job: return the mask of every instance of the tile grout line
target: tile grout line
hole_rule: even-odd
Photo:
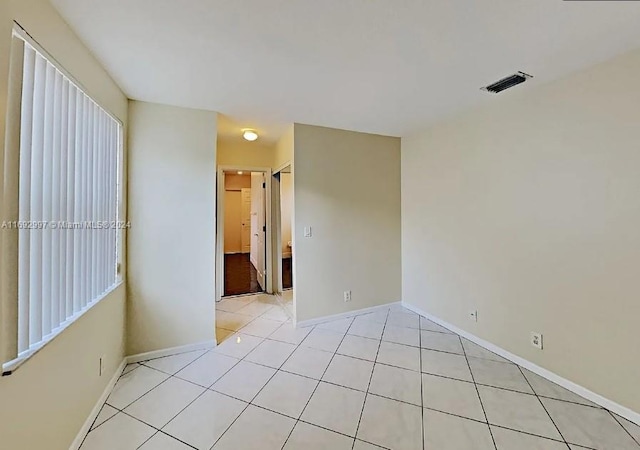
[[[180,372],[187,367],[203,357],[214,349],[210,349],[206,351],[201,355],[195,359],[173,374],[169,374],[169,378],[161,383],[150,391],[143,395],[143,396],[149,393],[154,390],[162,384],[172,378],[185,382],[189,383],[200,388],[204,388],[204,391],[200,394],[193,400],[190,402],[168,421],[163,427],[165,426],[173,420],[187,408],[207,392],[208,388],[189,381],[176,376]],[[222,375],[218,379],[225,375],[241,361],[238,361]],[[155,370],[160,370],[147,366],[143,366]],[[135,401],[130,404],[127,407],[136,402]],[[158,428],[158,431],[161,431],[161,428]],[[136,401],[141,398],[143,397],[139,397]],[[168,373],[159,371],[166,374]],[[124,412],[124,409],[121,411]]]
[[[210,387],[214,384],[240,363],[242,360],[238,360],[226,371],[219,377],[208,387],[204,387],[204,391],[199,395],[191,402],[182,409],[166,423],[163,427],[167,425],[171,422],[177,417],[206,393],[211,390]],[[177,375],[171,375],[173,377],[186,382],[191,383],[197,386],[202,387],[202,386],[183,379],[176,376]],[[184,442],[174,436],[164,432],[160,428],[159,431],[169,436],[182,442]],[[176,374],[194,362],[194,361],[178,371]],[[212,349],[204,353],[201,357],[210,352],[214,350]],[[195,360],[200,359],[199,357]],[[227,356],[226,354],[222,356]]]
[[[240,313],[236,312],[231,312],[221,311],[228,314],[232,314],[241,315],[247,317],[251,317],[251,320],[242,325],[241,327],[236,330],[232,330],[221,326],[221,327],[216,326],[216,332],[218,327],[227,331],[231,331],[234,333],[239,333],[241,329],[245,328],[247,326],[252,323],[257,319],[267,312],[272,308],[266,310],[260,314],[254,316]],[[252,304],[258,300],[256,299],[244,306],[243,307],[243,308]]]
[[[249,407],[250,406],[257,406],[252,403],[255,399],[260,393],[279,371],[279,368],[274,370],[274,372],[267,382],[260,389],[247,404],[245,407],[224,431],[220,435],[216,440],[211,448],[212,450],[215,446],[236,422]],[[251,364],[251,361],[245,361],[245,358],[250,354],[260,345],[268,338],[263,338],[263,340],[245,355],[238,363],[244,361]],[[291,353],[285,360],[280,367],[285,364],[301,344],[300,342],[296,347]],[[221,377],[209,387],[212,388],[217,381],[223,377]],[[291,431],[295,428],[295,423],[294,426]],[[274,367],[269,367],[272,369]]]
[[[258,338],[265,340],[269,338],[273,334],[285,325],[291,322],[291,319],[284,321],[269,319],[264,318],[264,320],[268,320],[280,323],[280,324],[276,329],[269,333],[268,337],[258,336],[254,335],[243,331],[246,327],[253,323],[258,319],[263,317],[263,315],[269,312],[272,308],[256,316],[254,316],[251,321],[248,322],[236,331],[227,329],[228,328],[220,327],[216,326],[216,329],[220,328],[233,333],[234,335],[239,333]],[[278,305],[273,305],[277,307],[282,308]],[[274,338],[270,340],[275,340]]]
[[[259,300],[256,298],[248,302],[238,309],[239,310],[234,311],[227,311],[218,307],[218,303],[220,303],[224,301],[225,300],[236,300],[236,302],[238,298],[246,297],[257,296],[256,294],[246,294],[238,296],[224,298],[218,302],[216,302],[215,308],[216,314],[218,311],[228,313],[237,314],[237,311],[238,311],[255,302]]]
[[[493,434],[483,402],[479,392],[478,386],[475,380],[467,354],[463,344],[462,339],[459,335],[457,335],[463,350],[463,352],[467,366],[471,375],[474,386],[487,424],[494,447],[497,450],[497,445],[494,438]]]
[[[159,432],[163,433],[172,438],[184,443],[193,448],[191,445],[184,442],[178,438],[162,431],[162,429],[172,421],[179,415],[207,392],[209,388],[191,382],[178,377],[175,375],[194,362],[213,350],[211,348],[193,361],[182,368],[151,390],[144,394],[136,400],[128,405],[127,407],[134,403],[158,387],[165,382],[172,378],[175,378],[181,381],[189,383],[201,388],[204,388],[203,392],[198,395],[195,399],[190,402],[169,420],[163,427],[159,428],[147,423],[142,420],[131,415],[123,410],[120,410],[120,412],[149,426],[158,431],[151,436],[151,437],[141,444],[139,448],[143,445]],[[240,362],[239,360],[222,375],[217,379],[221,378]],[[158,371],[160,370],[157,369],[139,364],[145,367]],[[161,372],[166,374],[166,372],[159,371]]]
[[[231,367],[215,381],[209,387],[205,387],[181,378],[176,376],[177,372],[178,373],[201,358],[208,353],[212,352],[216,347],[204,351],[202,355],[199,356],[189,363],[177,371],[173,374],[168,373],[163,371],[143,364],[144,362],[151,361],[157,359],[167,358],[165,357],[155,358],[143,361],[135,362],[139,365],[128,373],[132,372],[140,367],[143,367],[168,375],[168,378],[164,380],[160,383],[144,393],[128,404],[124,408],[120,409],[106,402],[102,405],[108,405],[115,409],[119,412],[124,414],[149,426],[159,432],[163,432],[160,429],[137,418],[125,412],[124,410],[157,388],[161,385],[167,382],[170,378],[175,378],[181,381],[190,383],[197,387],[204,388],[203,392],[171,418],[167,424],[173,420],[187,408],[198,399],[208,391],[206,390],[212,390],[209,388],[244,359],[240,359]],[[80,447],[81,448],[89,433],[100,426],[107,422],[113,418],[118,414],[116,413],[115,415],[101,423],[98,427],[90,428],[90,430],[85,436]],[[141,446],[143,445],[150,439],[158,433],[154,433],[151,437],[141,444]],[[163,433],[181,442],[183,442],[179,439],[166,433]],[[253,301],[244,306],[246,306],[252,303],[257,300],[253,300]],[[266,339],[263,337],[261,343]],[[255,316],[254,318],[261,317],[259,316]],[[121,373],[120,377],[124,376]],[[168,357],[176,355],[169,355]],[[177,353],[177,355],[182,353]],[[165,424],[163,427],[167,425]]]
[[[330,360],[319,380],[311,377],[299,374],[282,369],[284,365],[300,347],[305,347],[303,344],[307,339],[309,335],[314,329],[318,328],[318,326],[307,327],[309,330],[302,340],[298,343],[289,355],[279,367],[275,368],[275,372],[252,399],[248,403],[241,399],[236,399],[248,404],[245,407],[227,429],[219,437],[214,446],[242,414],[245,412],[249,405],[286,417],[296,421],[284,445],[286,445],[298,422],[306,423],[339,434],[352,438],[352,437],[325,427],[311,423],[301,419],[301,417],[318,388],[336,355],[338,355],[363,361],[372,362],[371,360],[349,355],[344,355],[338,351],[347,336],[353,336],[374,341],[378,340],[378,346],[375,359],[367,388],[365,392],[365,399],[356,431],[356,437],[359,428],[367,398],[369,394],[401,403],[415,406],[415,404],[392,398],[381,395],[374,394],[369,392],[376,363],[378,364],[377,359],[382,342],[387,342],[383,340],[384,333],[392,309],[387,309],[382,333],[379,339],[373,339],[367,336],[351,335],[349,333],[356,319],[368,314],[355,315],[349,318],[352,320],[343,335],[337,347],[333,352]],[[282,372],[287,373],[316,381],[316,386],[298,418],[292,417],[277,411],[273,411],[268,408],[257,405],[253,403],[257,397],[278,372]],[[240,363],[243,361],[272,369],[274,369],[274,367],[246,360],[247,357],[259,346],[268,340],[274,342],[290,344],[292,343],[269,338],[288,323],[289,321],[283,322],[266,337],[256,336],[241,332],[241,329],[233,333],[245,334],[259,340],[259,343],[240,359],[220,353],[220,355],[234,359],[236,362],[212,383],[207,387],[181,378],[177,375],[186,368],[210,353],[215,349],[208,349],[174,373],[171,373],[148,366],[143,363],[163,358],[167,358],[176,355],[169,355],[165,357],[157,358],[153,358],[135,363],[136,367],[126,373],[130,373],[143,367],[168,375],[168,378],[144,393],[121,409],[113,406],[105,401],[102,406],[100,413],[104,410],[105,406],[109,406],[115,410],[116,414],[103,422],[99,425],[95,426],[98,416],[91,425],[90,430],[84,438],[83,443],[87,439],[88,434],[104,424],[121,412],[127,416],[147,425],[145,422],[135,417],[124,411],[128,407],[166,382],[171,378],[175,378],[181,381],[187,382],[205,390],[191,402],[183,408],[173,417],[167,423],[171,422],[187,408],[196,401],[209,390],[231,398],[236,398],[225,393],[216,391],[212,389],[215,384],[219,380]],[[583,406],[596,408],[592,406],[551,397],[541,396],[537,394],[524,374],[521,367],[516,364],[533,392],[532,394],[496,386],[481,384],[476,382],[472,371],[471,373],[474,386],[479,397],[486,421],[484,422],[444,411],[440,411],[436,409],[424,406],[424,394],[422,391],[423,386],[422,375],[422,350],[441,352],[449,354],[458,354],[453,352],[444,352],[440,350],[432,349],[422,349],[422,331],[432,331],[418,328],[420,347],[419,346],[420,356],[420,369],[418,372],[421,378],[421,392],[422,414],[423,420],[422,422],[423,434],[422,438],[424,447],[424,409],[438,411],[445,414],[470,420],[488,424],[488,421],[482,400],[479,395],[478,386],[487,386],[493,388],[521,394],[522,395],[535,395],[538,399],[554,424],[565,444],[568,445],[557,426],[542,403],[540,397],[548,398],[562,402]],[[557,442],[561,441],[551,438],[503,426],[497,425],[495,426],[528,435],[539,437],[543,439],[548,439]],[[181,440],[151,425],[149,426],[157,431],[149,437],[141,446],[160,433],[182,442]],[[364,392],[362,390],[353,388],[348,386],[344,386],[330,381],[324,381],[325,383],[360,392]],[[272,307],[270,310],[264,311],[261,315],[253,317],[251,321],[245,324],[243,328],[247,326],[273,309]],[[614,415],[613,419],[627,432],[636,443],[638,443],[629,432]],[[460,382],[469,382],[464,380],[434,374],[432,375]],[[471,369],[469,359],[463,344],[462,345],[463,353],[470,371]],[[408,347],[415,347],[403,343],[388,341],[390,343],[398,345],[402,345]],[[478,359],[501,363],[490,358],[475,357]],[[407,369],[389,364],[381,363],[379,364],[391,367],[396,367],[407,370]],[[454,333],[439,333],[442,334],[449,334],[457,337],[462,342],[462,338]],[[353,436],[352,448],[355,446],[356,440],[360,440]],[[613,415],[607,408],[598,407],[595,409],[604,409],[612,415]],[[420,322],[423,316],[416,314]],[[493,433],[489,425],[490,432],[493,440]],[[279,305],[274,305],[280,308],[283,307]],[[414,329],[411,327],[403,327],[408,328]],[[177,353],[177,355],[185,353]],[[314,350],[323,351],[319,349]]]
[[[438,409],[427,406],[423,406],[424,409],[482,424],[488,425],[487,421],[480,420]],[[505,429],[527,435],[553,441],[560,443],[564,443],[563,441],[502,425],[493,425],[496,427]],[[419,407],[419,405],[379,394],[369,392],[369,395],[382,398],[410,406]],[[362,393],[365,393],[362,390],[328,381],[322,380],[323,383]],[[348,437],[352,437],[341,432],[329,429],[323,426],[300,419],[299,421],[305,423],[337,433]],[[253,404],[255,406],[295,420],[295,418],[277,411],[272,410],[266,407]],[[474,384],[472,382],[435,375],[433,376],[463,383]],[[314,378],[282,370],[280,371],[309,379],[315,381],[321,381]],[[213,391],[215,392],[246,403],[244,400],[232,396],[218,391]],[[525,395],[533,395],[515,391],[509,391]],[[395,366],[388,366],[404,370],[410,370]],[[355,439],[365,442],[369,442],[362,439]],[[380,446],[378,443],[372,445]],[[505,390],[500,388],[494,388],[498,389]]]
[[[559,428],[555,422],[553,418],[542,401],[524,373],[519,365],[516,364],[523,378],[524,378],[540,404],[558,432],[564,442],[569,449],[569,444]]]
[[[135,417],[124,411],[127,408],[160,386],[165,383],[172,378],[175,378],[181,381],[189,383],[200,388],[204,388],[203,392],[171,418],[167,424],[173,420],[187,408],[199,398],[203,395],[209,390],[213,392],[217,392],[210,388],[215,384],[215,383],[241,362],[258,346],[264,342],[268,338],[259,338],[263,340],[257,345],[242,358],[240,359],[231,367],[215,381],[208,387],[202,386],[196,383],[194,383],[176,376],[178,373],[188,366],[192,364],[197,360],[203,357],[208,353],[213,351],[215,347],[204,352],[199,356],[189,363],[174,373],[173,374],[142,364],[145,362],[168,357],[176,355],[169,355],[165,357],[156,358],[152,358],[148,360],[137,362],[131,364],[137,364],[137,367],[126,373],[129,373],[142,367],[161,373],[168,376],[167,378],[158,384],[142,394],[134,400],[129,403],[123,408],[121,409],[109,404],[105,401],[102,406],[101,411],[106,404],[117,411],[116,414],[103,422],[95,428],[90,427],[90,429],[84,437],[80,447],[81,448],[90,432],[94,431],[96,429],[112,419],[119,413],[122,413],[133,419],[138,421],[152,428],[157,431],[151,437],[141,444],[142,447],[145,443],[159,432],[162,432],[162,430],[152,425],[147,423],[140,419]],[[251,403],[249,402],[245,408],[236,419],[244,412]],[[252,320],[245,325],[245,326],[252,322],[257,318],[262,316],[255,316]],[[164,434],[182,442],[177,438],[173,436],[163,432]],[[276,371],[272,377],[267,381],[267,383],[273,378],[279,369],[276,369]],[[258,299],[249,302],[246,306],[252,303]],[[282,326],[288,322],[283,322],[278,329]],[[299,343],[294,351],[301,345]],[[92,427],[97,419],[97,416],[92,425]],[[221,354],[221,355],[229,357],[228,355]],[[124,375],[122,373],[119,378],[120,378]],[[237,399],[240,400],[244,402],[245,400]],[[267,313],[266,311],[261,314]],[[256,396],[260,393],[261,389]],[[182,353],[176,353],[177,355]],[[277,329],[273,331],[274,333]],[[291,355],[289,355],[288,360]],[[219,393],[225,395],[227,394]],[[251,400],[255,399],[255,397]],[[163,427],[167,425],[165,424]],[[269,368],[273,369],[272,367]],[[236,359],[236,358],[230,357]]]
[[[330,360],[319,379],[311,395],[305,404],[299,417],[290,432],[282,446],[281,450],[285,447],[293,432],[303,414],[318,388],[322,380],[333,360],[337,352],[353,323],[355,316],[351,318],[351,322],[347,328],[335,351],[334,351]],[[316,324],[300,343],[298,347],[306,340],[313,330],[317,328]]]
[[[213,385],[218,381],[216,379],[211,385],[205,386],[200,385],[192,382],[188,380],[184,380],[176,375],[185,368],[181,368],[176,374],[171,376],[190,383],[195,385],[217,393],[235,399],[244,403],[246,403],[246,401],[242,399],[237,398],[223,392],[216,391],[212,389]],[[480,423],[486,423],[481,421],[463,416],[462,416],[445,411],[443,411],[436,409],[424,406],[427,409],[439,412],[445,414],[470,420],[476,421]],[[327,381],[324,381],[325,383],[333,385],[360,392],[364,392],[363,391],[348,386],[344,386],[339,384]],[[287,371],[282,369],[278,369],[284,373],[288,373],[309,379],[315,381],[319,381],[314,378],[292,372]],[[414,404],[400,400],[392,398],[377,394],[371,394],[374,395],[391,400],[396,401],[410,405],[416,406]],[[223,377],[226,373],[235,367],[241,360],[233,357],[230,357],[226,355],[220,354],[220,355],[228,357],[232,359],[236,359],[238,361],[234,365],[218,378],[218,380]],[[170,375],[172,375],[168,373],[148,366],[144,366],[144,365],[140,363],[133,363],[144,367]],[[449,379],[460,382],[467,382],[469,381],[459,380],[454,378],[446,377],[434,374],[434,376]],[[498,387],[493,388],[519,393],[526,395],[534,395],[532,394],[527,394],[517,391],[513,391],[505,389]],[[521,432],[525,434],[530,434],[533,436],[545,437],[541,436],[514,429],[512,430],[515,431]],[[202,357],[207,353],[212,352],[209,350],[195,360],[188,364],[186,367]],[[259,363],[251,362],[253,364],[259,365],[263,367],[273,369],[273,367],[263,365]],[[109,406],[119,412],[123,411],[110,405],[105,403],[105,405]],[[346,355],[345,356],[350,357],[361,360],[371,362],[370,360],[366,360]],[[402,368],[396,366],[380,363],[381,365],[385,365],[391,367],[396,367],[402,369]],[[264,343],[264,340],[270,340],[272,339],[259,337]],[[512,428],[502,426],[502,428],[510,429]],[[267,408],[261,407],[262,408],[271,411]],[[284,414],[272,411],[279,414],[284,415]],[[146,394],[145,392],[140,398]],[[135,403],[136,399],[131,403]],[[109,419],[102,423],[106,423]],[[253,405],[259,407],[259,405]],[[374,364],[378,364],[377,362]],[[136,368],[132,370],[136,370]],[[368,338],[374,340],[374,339]],[[346,334],[345,337],[346,339]],[[291,342],[286,342],[289,343]],[[489,386],[492,387],[494,386]],[[99,425],[100,426],[103,424]],[[99,427],[94,427],[97,428]]]
[[[333,433],[341,435],[351,439],[354,437],[339,431],[333,430],[324,426],[320,425],[301,419],[294,417],[258,404],[251,403],[250,405],[255,407],[284,417],[299,422],[329,431]],[[218,391],[211,391],[213,392],[238,401],[244,403],[248,403],[244,400]],[[355,439],[357,440],[368,443],[377,447],[384,448],[386,447],[381,446],[362,439]],[[352,390],[354,389],[332,383],[324,382],[330,384]],[[161,430],[158,430],[169,436],[174,437]],[[386,397],[382,397],[387,399],[394,400],[393,399]],[[371,395],[377,396],[377,394],[373,394]]]
[[[159,434],[163,434],[167,436],[172,439],[174,439],[191,448],[196,450],[198,449],[189,444],[175,437],[163,432],[159,429],[123,411],[122,413],[127,416],[144,424],[154,429],[156,431],[152,435],[135,449],[139,449],[152,439],[155,436]]]
[[[320,382],[325,382],[325,383],[351,390],[359,392],[364,392],[364,391],[347,386],[344,386],[333,382],[327,381],[323,381],[322,379],[318,380],[314,378],[303,375],[297,374],[293,372],[289,372],[280,368],[283,366],[279,366],[281,367],[275,371],[280,371],[286,373],[288,373],[312,380],[317,381],[316,390]],[[299,422],[307,423],[314,426],[321,428],[340,434],[345,435],[342,433],[318,425],[307,422],[299,418],[297,419],[277,411],[270,410],[269,408],[264,407],[251,403],[250,404],[261,409],[263,409],[285,417],[288,417],[296,421],[296,425],[298,421]],[[442,413],[448,415],[474,421],[479,423],[483,423],[488,425],[488,422],[485,422],[451,413],[446,411],[441,411],[433,408],[427,407],[423,405],[423,409],[424,408]],[[500,426],[499,427],[507,429],[529,435],[547,439],[554,440],[547,437],[534,434],[525,432],[520,430],[514,429],[508,427]],[[370,393],[373,395],[379,397],[388,399],[394,401],[413,406],[417,406],[415,404],[392,398],[381,395]],[[296,345],[296,347],[289,357],[285,361],[284,365],[287,361],[300,346],[304,347],[302,344],[303,344],[307,337],[316,326],[314,326],[300,343]],[[214,383],[207,388],[208,389],[220,394],[246,403],[246,401],[229,395],[222,392],[219,392],[212,389]],[[354,320],[359,316],[354,316],[352,322],[347,330],[343,336],[339,345],[338,346],[338,350],[344,339],[349,335],[348,333]],[[464,382],[469,383],[468,381],[461,380],[453,378],[436,375],[433,376],[449,379],[460,382]],[[496,389],[505,390],[518,393],[525,395],[531,395],[533,394],[528,394],[518,391],[513,391],[506,389],[498,387],[490,386]],[[322,378],[328,369],[329,366],[336,354],[341,356],[337,349],[333,354],[332,359],[327,367],[323,373]],[[249,361],[244,361],[246,362],[268,368],[273,369],[273,367],[262,364]],[[383,332],[380,339],[377,341],[379,342],[378,347],[378,352],[382,342],[387,342],[382,340],[383,335],[385,326],[383,327]],[[370,362],[372,361],[347,355],[342,355],[343,356],[352,358],[364,361]],[[260,344],[267,340],[276,341],[269,338],[270,337],[265,338],[259,337],[262,340]],[[249,355],[253,350],[252,350],[234,365],[234,367],[241,361]],[[391,367],[396,367],[400,369],[404,369],[400,367],[381,363],[380,364],[385,365]],[[364,395],[369,396],[368,388]],[[252,403],[259,394],[259,393],[251,400]],[[391,311],[389,310],[387,313],[387,318]],[[419,373],[422,379],[422,373],[421,371],[417,373]],[[375,364],[379,364],[377,362],[374,362],[374,368]],[[307,406],[310,400],[310,398],[307,402]],[[486,358],[478,358],[483,360]],[[376,339],[366,338],[369,339],[374,340]],[[400,345],[406,345],[404,344],[397,344]],[[418,317],[422,317],[419,314]],[[385,320],[385,324],[386,326],[386,318]],[[322,351],[318,349],[314,350]],[[372,374],[370,380],[370,382],[372,378]],[[472,382],[470,382],[476,384],[478,383]],[[314,392],[315,394],[315,389],[312,395],[312,397]],[[346,436],[350,437],[352,436],[344,435]],[[306,348],[312,348],[310,347],[305,347]],[[560,441],[555,440],[559,443]],[[274,330],[273,334],[274,332],[278,330]],[[275,342],[280,342],[279,340]],[[257,347],[257,346],[253,348],[255,349]],[[429,350],[428,348],[424,350]],[[449,353],[448,351],[444,353]],[[263,388],[267,385],[265,384]],[[367,442],[366,440],[362,442]],[[222,376],[219,378],[218,379],[222,378]],[[271,377],[275,376],[275,374]],[[287,343],[291,342],[284,342]],[[364,404],[363,407],[364,410]],[[286,440],[285,443],[286,446]],[[376,358],[377,360],[377,355]],[[153,369],[156,370],[158,369]],[[187,381],[189,380],[184,380]],[[306,409],[306,404],[305,407]],[[362,411],[361,414],[362,416]],[[486,419],[486,414],[485,417]],[[295,424],[294,427],[295,429]],[[355,440],[354,443],[355,445]],[[376,445],[378,444],[373,444]]]
[[[203,357],[208,353],[213,350],[214,347],[211,348],[206,350],[199,356],[177,371],[173,373],[166,372],[164,371],[145,364],[143,363],[156,360],[170,357],[175,356],[182,354],[187,354],[191,352],[180,353],[163,357],[146,360],[136,363],[147,368],[153,369],[166,374],[170,376],[173,376],[184,369]],[[199,350],[194,350],[193,352],[201,351]]]
[[[358,433],[368,396],[372,378],[375,370],[375,364],[377,363],[374,361],[367,389],[365,393],[365,397],[363,403],[354,438],[354,441],[352,445],[352,450],[354,449],[355,445],[355,438],[357,438]],[[384,333],[385,332],[391,309],[388,309],[383,326],[382,332],[380,336],[380,339],[378,343],[378,348],[376,354],[376,361],[378,357],[380,348],[383,341]]]
[[[238,310],[234,312],[222,310],[218,310],[216,306],[216,313],[219,311],[224,313],[231,314],[241,315],[247,317],[251,317],[250,321],[244,324],[237,330],[232,330],[216,324],[216,331],[218,328],[233,332],[234,333],[238,333],[244,328],[255,321],[256,319],[261,318],[276,307],[282,308],[279,304],[265,303],[270,305],[272,307],[256,315],[245,314],[238,312],[246,307],[260,301],[257,298],[244,305]],[[273,320],[277,322],[282,322],[279,328],[286,323],[292,320],[290,318],[283,322],[278,320],[270,319],[264,319],[267,320]],[[257,295],[255,294],[247,294],[246,296]]]
[[[174,436],[172,436],[164,432],[160,429],[153,425],[144,421],[144,420],[140,419],[123,410],[119,410],[119,414],[120,413],[134,420],[143,424],[148,427],[153,429],[155,432],[139,446],[136,448],[139,448],[147,442],[154,436],[159,433],[165,434],[170,437],[179,441],[190,447],[195,448],[187,443]],[[114,415],[112,418],[116,416]]]
[[[564,442],[544,436],[539,435],[516,429],[501,425],[495,425],[496,427],[531,436],[562,443]],[[479,420],[470,418],[456,414],[441,410],[425,406],[424,408],[429,410],[438,412],[446,415],[460,418],[483,424],[487,424],[488,423]],[[154,429],[158,432],[160,432],[180,441],[181,440],[174,436],[167,433],[162,430],[155,427],[123,411],[118,410],[116,411],[121,412],[126,415],[133,419],[142,423]],[[349,438],[353,438],[353,437],[338,431],[333,430],[317,424],[305,421],[305,420],[300,419],[296,421],[324,429],[328,431],[342,435]],[[272,410],[268,408],[254,404],[250,404],[255,407],[295,420],[297,419],[277,411]],[[225,393],[213,390],[209,388],[212,392],[216,393],[243,403],[248,403],[244,400]],[[371,395],[379,397],[413,406],[417,406],[417,405],[409,403],[399,400],[377,394],[370,393]],[[332,383],[324,381],[325,383],[351,390],[362,392],[353,388]],[[381,448],[386,448],[384,447],[362,439],[355,439],[357,440],[368,443]],[[317,380],[309,377],[304,377],[317,381]],[[460,379],[455,381],[461,381]]]
[[[622,423],[616,416],[613,412],[605,408],[605,409],[613,418],[627,433],[634,441],[639,447],[640,445],[640,441],[635,438],[631,433]]]
[[[219,441],[248,408],[250,406],[260,407],[258,405],[254,405],[253,402],[262,391],[264,389],[280,370],[280,369],[291,357],[295,352],[301,345],[315,327],[314,325],[310,330],[304,338],[297,344],[293,350],[281,365],[277,368],[275,370],[273,374],[262,387],[255,395],[247,404],[247,405],[218,438],[214,443],[211,448],[212,450]],[[250,361],[245,361],[245,358],[250,354],[260,345],[269,338],[263,338],[263,340],[255,347],[246,354],[238,363],[244,361],[248,363],[257,364]],[[282,327],[289,322],[284,322],[278,329]],[[297,421],[292,428],[290,434],[292,433],[294,428],[297,423]],[[277,331],[276,328],[270,335]],[[215,382],[209,387],[212,388]],[[279,304],[278,307],[282,308]],[[278,340],[273,342],[279,342]],[[269,367],[272,369],[274,367]]]
[[[474,384],[474,382],[440,374],[428,372],[423,372],[383,362],[381,362],[341,353],[337,353],[337,355],[381,365],[436,377],[464,383]],[[479,386],[486,387],[524,395],[534,396],[534,394],[494,385],[475,382]],[[544,396],[540,397],[581,406],[597,409],[605,409],[601,407],[596,407],[580,403]],[[310,379],[317,380],[316,378],[294,372],[281,368],[280,371]],[[363,390],[341,385],[330,381],[323,380],[323,382],[362,392]],[[265,338],[263,339],[279,342],[292,344],[289,342],[275,340],[277,339]],[[329,352],[311,347],[302,346],[302,347],[329,353]],[[458,354],[446,352],[440,352],[460,356],[465,356],[462,354]],[[488,359],[474,357],[477,359],[485,361],[493,361]],[[271,366],[266,366],[260,363],[252,362],[254,364],[272,368]],[[413,404],[402,400],[393,400],[409,404]],[[381,341],[384,342],[399,345],[405,345],[386,341]],[[362,337],[351,334],[347,336]],[[422,350],[432,351],[430,349],[422,348]],[[373,394],[382,397],[389,398],[378,394]],[[376,339],[369,338],[365,338],[374,341]],[[409,346],[413,348],[417,347]]]

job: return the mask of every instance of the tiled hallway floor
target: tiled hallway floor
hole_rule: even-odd
[[[219,347],[206,351],[189,352],[127,366],[81,448],[85,450],[116,450],[261,449],[424,449],[441,450],[554,450],[559,449],[640,450],[639,427],[399,306],[385,310],[295,330],[284,311],[267,296],[252,296],[225,300],[217,305]]]

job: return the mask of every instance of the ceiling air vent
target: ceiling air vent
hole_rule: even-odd
[[[533,77],[532,76],[523,72],[518,72],[514,74],[500,80],[480,89],[492,93],[498,93],[514,86],[523,83],[528,79]]]

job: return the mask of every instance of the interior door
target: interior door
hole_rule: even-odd
[[[257,272],[257,281],[261,288],[265,291],[266,283],[266,275],[265,271],[266,257],[266,210],[265,206],[266,198],[266,190],[264,173],[253,172],[251,175],[251,232],[252,236],[251,243],[250,259]]]
[[[242,188],[241,191],[241,253],[250,253],[251,249],[251,188]]]

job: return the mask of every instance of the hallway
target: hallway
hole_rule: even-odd
[[[251,262],[249,253],[237,253],[235,254],[224,254],[224,268],[225,272],[224,277],[224,296],[232,296],[245,294],[263,292],[257,280],[257,271]]]

